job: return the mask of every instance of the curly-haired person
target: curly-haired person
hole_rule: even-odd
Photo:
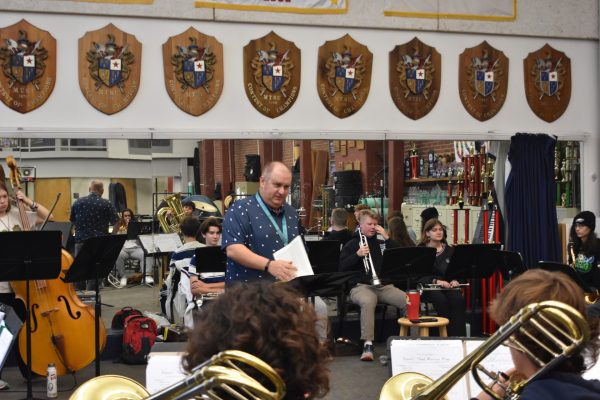
[[[329,390],[329,379],[327,365],[331,357],[326,348],[321,344],[315,328],[317,317],[312,306],[302,301],[298,292],[286,286],[255,282],[256,283],[240,283],[229,288],[203,312],[199,314],[188,343],[187,353],[183,362],[184,368],[189,371],[215,354],[225,350],[240,350],[258,357],[271,366],[282,378],[286,385],[286,400],[310,399],[324,396]]]

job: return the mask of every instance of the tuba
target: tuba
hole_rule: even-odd
[[[176,233],[180,234],[180,224],[182,221],[184,215],[180,192],[167,196],[162,200],[168,205],[157,210],[157,217],[159,221],[161,229],[166,233]]]
[[[210,359],[194,368],[188,377],[152,395],[139,383],[126,377],[114,375],[105,375],[94,378],[81,385],[71,396],[68,400],[88,400],[93,398],[108,400],[186,400],[198,396],[204,399],[225,399],[229,398],[242,399],[281,400],[285,395],[285,385],[282,379],[270,366],[260,359],[245,352],[234,350],[227,350],[215,355]],[[265,381],[269,383],[269,388],[264,386]],[[252,371],[253,376],[248,375],[247,371]]]
[[[589,339],[589,325],[583,316],[571,306],[554,300],[530,304],[524,307],[507,322],[492,336],[435,382],[426,376],[415,372],[401,373],[389,379],[384,385],[380,394],[380,400],[432,400],[443,399],[453,386],[469,371],[479,386],[489,395],[495,399],[518,399],[523,388],[531,381],[549,370],[562,360],[578,351]],[[505,341],[529,356],[540,368],[533,376],[525,380],[510,381],[508,385],[499,383],[497,375],[489,372],[481,365],[481,361]],[[538,351],[531,349],[514,336],[518,334],[537,344]],[[501,397],[492,390],[494,384],[505,385],[505,396]],[[489,387],[483,383],[478,370],[492,378],[492,383]],[[545,355],[538,354],[544,350]],[[541,342],[544,337],[547,341]]]

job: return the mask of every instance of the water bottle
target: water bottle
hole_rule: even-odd
[[[56,368],[54,363],[49,363],[47,370],[47,398],[56,398],[58,394],[57,387],[57,373]]]

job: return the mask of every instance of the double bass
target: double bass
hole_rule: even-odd
[[[44,376],[49,363],[54,363],[58,375],[72,373],[89,365],[95,358],[94,335],[95,321],[94,310],[79,299],[72,284],[66,283],[62,280],[73,262],[73,258],[66,250],[62,249],[61,262],[61,273],[59,278],[51,280],[21,281],[9,282],[16,296],[26,303],[27,283],[30,290],[29,304],[26,304],[31,318],[31,371]],[[10,181],[15,193],[20,189],[20,175],[14,158],[10,156],[5,159],[10,171]],[[26,325],[24,324],[19,333],[19,350],[23,360],[27,360]],[[23,230],[31,230],[24,203],[17,199],[21,223]],[[104,349],[106,338],[105,326],[100,320],[100,350]],[[35,252],[35,243],[31,243],[31,249]]]

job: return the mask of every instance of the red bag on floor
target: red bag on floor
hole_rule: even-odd
[[[124,323],[126,318],[131,315],[138,315],[140,316],[144,314],[139,310],[135,309],[131,307],[124,307],[116,313],[113,317],[111,324],[111,329],[124,329]]]
[[[156,323],[153,319],[140,315],[130,315],[125,319],[124,326],[121,359],[124,363],[131,364],[145,364],[152,347],[155,342],[157,334],[157,328]]]

